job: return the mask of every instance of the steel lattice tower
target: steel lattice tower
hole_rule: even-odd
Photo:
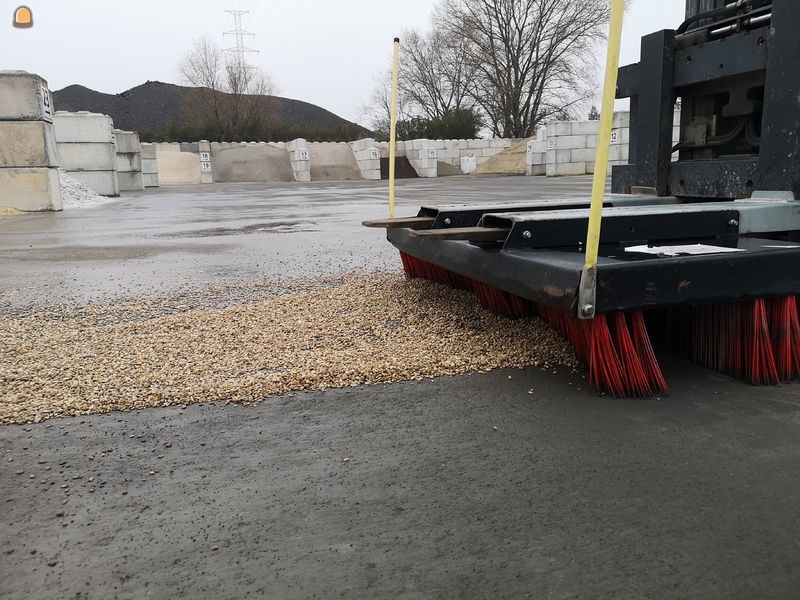
[[[260,51],[244,46],[244,36],[254,36],[255,34],[250,32],[244,31],[242,27],[242,15],[249,13],[251,11],[235,10],[226,10],[225,12],[233,15],[234,19],[234,31],[223,32],[223,36],[231,35],[235,36],[235,47],[224,49],[224,52],[230,52],[234,53],[236,67],[240,81],[246,80],[246,71],[250,68],[245,59],[245,53],[257,53]]]

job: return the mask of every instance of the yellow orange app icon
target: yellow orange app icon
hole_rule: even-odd
[[[33,23],[32,13],[30,9],[26,6],[19,6],[14,12],[14,18],[13,23],[14,27],[21,28],[25,28],[32,27]]]

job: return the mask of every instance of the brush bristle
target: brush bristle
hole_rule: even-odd
[[[599,315],[591,320],[580,320],[565,311],[547,305],[535,303],[521,297],[454,273],[446,269],[401,252],[401,257],[407,277],[424,278],[460,289],[473,290],[481,306],[497,314],[511,318],[539,316],[552,327],[573,346],[578,360],[588,365],[591,386],[598,391],[618,397],[644,397],[659,393],[667,393],[667,387],[653,352],[641,314],[637,310],[631,318],[632,333],[624,313],[611,315],[614,335],[609,328],[606,315]]]
[[[588,366],[591,385],[599,391],[617,396],[644,397],[667,392],[667,387],[653,349],[652,337],[659,348],[678,353],[710,368],[757,385],[777,385],[800,376],[800,297],[792,296],[696,306],[670,307],[650,310],[645,314],[638,310],[598,316],[590,320],[581,320],[560,309],[536,303],[400,252],[407,277],[421,277],[474,292],[482,306],[498,314],[512,318],[539,316],[572,345],[579,360]]]

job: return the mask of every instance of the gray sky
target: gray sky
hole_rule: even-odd
[[[28,70],[43,76],[54,90],[76,83],[107,93],[118,93],[149,80],[180,83],[176,65],[197,36],[205,34],[225,48],[235,45],[233,37],[221,34],[233,29],[233,18],[225,9],[250,10],[243,18],[244,29],[257,35],[245,37],[245,45],[260,51],[247,57],[273,76],[279,95],[315,103],[349,120],[365,122],[360,109],[374,88],[374,77],[391,63],[392,39],[404,28],[426,28],[435,0],[298,0],[289,2],[274,0],[140,0],[124,3],[111,0],[23,0],[32,9],[34,25],[31,29],[15,29],[10,25],[17,3],[1,1],[0,26],[7,28],[0,38],[0,68]],[[625,21],[621,65],[638,60],[640,36],[655,30],[677,27],[683,18],[684,0],[633,0]]]

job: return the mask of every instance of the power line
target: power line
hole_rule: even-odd
[[[321,0],[317,0],[311,9],[300,22],[297,26],[289,35],[280,45],[279,47],[270,54],[270,59],[279,53],[286,45],[291,39],[302,27],[311,15],[317,8],[321,2]]]

